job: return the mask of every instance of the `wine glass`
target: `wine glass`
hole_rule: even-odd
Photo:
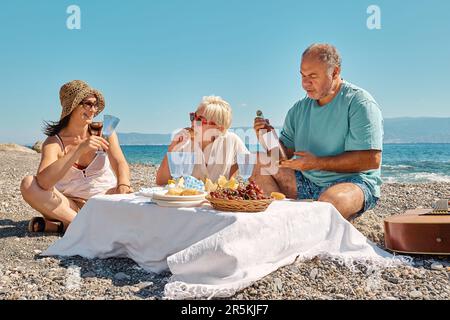
[[[120,121],[120,119],[114,116],[110,115],[104,115],[103,128],[103,136],[107,139],[111,136],[117,126]]]
[[[90,126],[91,131],[90,129],[91,134],[97,136],[101,137],[102,135],[103,123],[101,122],[92,122]],[[100,147],[100,149],[96,151],[96,154],[102,153],[104,152]]]
[[[167,154],[170,173],[172,177],[176,180],[182,176],[184,172],[184,152],[168,152]]]
[[[102,136],[107,140],[108,140],[110,136],[111,136],[118,124],[120,120],[120,119],[114,116],[110,115],[104,115],[103,122],[93,122],[90,127],[95,129],[96,131],[95,127],[99,128],[97,133],[99,133],[95,135]],[[104,153],[106,152],[102,149],[101,149],[96,152],[99,153]]]
[[[193,170],[195,165],[195,153],[193,152],[183,152],[183,170],[182,175],[186,177],[192,175]]]
[[[253,172],[254,165],[256,164],[257,159],[257,155],[252,153],[241,153],[237,154],[237,162],[239,169],[239,174],[243,179],[245,183],[247,183]]]

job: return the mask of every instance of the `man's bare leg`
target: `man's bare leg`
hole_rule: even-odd
[[[334,205],[334,206],[341,214],[344,218],[348,220],[352,219],[354,215],[362,209],[364,205],[364,194],[362,190],[356,185],[352,183],[340,183],[330,187],[319,197],[318,201],[328,202]]]
[[[277,160],[272,159],[266,153],[259,153],[257,159],[257,163],[255,166],[252,177],[250,179],[254,180],[264,191],[266,195],[270,195],[273,192],[280,192],[286,195],[287,198],[296,199],[297,197],[297,192],[296,179],[294,170],[285,168],[279,168]]]

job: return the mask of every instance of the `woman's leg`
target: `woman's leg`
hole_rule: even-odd
[[[58,227],[50,221],[61,221],[64,225],[64,230],[70,224],[80,209],[80,206],[74,201],[65,196],[55,188],[49,191],[42,189],[38,184],[35,177],[31,176],[27,176],[22,181],[20,189],[24,199],[29,205],[42,214],[47,221],[46,224],[46,230],[53,231]]]

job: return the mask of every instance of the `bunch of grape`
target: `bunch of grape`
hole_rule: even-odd
[[[271,199],[265,196],[263,190],[253,181],[246,185],[240,184],[238,188],[235,190],[227,188],[220,188],[216,191],[209,193],[212,198],[227,200],[256,200]]]

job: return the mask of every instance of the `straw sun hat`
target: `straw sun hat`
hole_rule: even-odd
[[[61,119],[72,113],[71,112],[87,97],[93,95],[97,98],[98,105],[98,109],[95,116],[102,112],[105,106],[105,101],[103,96],[101,92],[95,89],[90,87],[86,82],[79,80],[73,80],[63,85],[60,90],[60,99],[62,108]]]

